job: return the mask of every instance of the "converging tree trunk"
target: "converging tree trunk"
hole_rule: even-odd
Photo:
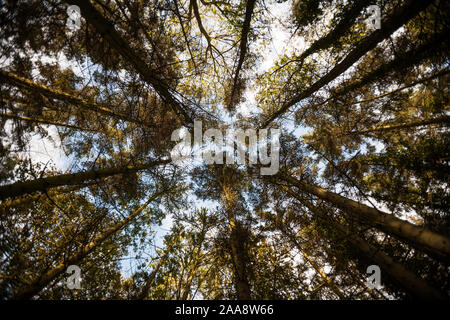
[[[165,190],[154,194],[140,207],[128,216],[99,235],[86,245],[80,248],[77,252],[61,262],[54,268],[37,277],[33,280],[25,287],[19,290],[13,297],[14,300],[30,299],[37,294],[50,283],[63,273],[69,265],[79,265],[85,257],[94,250],[102,243],[139,215],[151,202],[166,192]]]
[[[89,0],[72,0],[67,3],[77,5],[80,7],[82,15],[115,50],[121,55],[124,60],[131,64],[147,83],[152,85],[163,101],[164,101],[177,113],[183,117],[186,122],[193,123],[192,119],[185,109],[187,108],[180,102],[176,100],[174,96],[170,92],[168,86],[162,80],[158,78],[157,73],[150,68],[146,63],[130,46],[120,35],[115,29],[113,24],[109,21],[91,4]]]
[[[450,126],[450,116],[443,116],[430,119],[419,120],[401,123],[397,123],[381,125],[376,127],[367,129],[350,132],[349,134],[368,134],[373,133],[386,132],[395,130],[425,126],[430,124],[434,124],[446,126]]]
[[[62,91],[50,88],[44,85],[40,84],[7,71],[0,70],[0,78],[6,82],[23,89],[29,90],[33,92],[37,92],[46,96],[60,100],[74,105],[87,111],[96,112],[100,114],[122,120],[139,124],[145,126],[145,123],[137,119],[132,118],[128,116],[114,111],[97,103],[90,102]]]
[[[62,123],[50,120],[35,118],[24,116],[17,115],[13,114],[0,114],[0,117],[8,119],[12,119],[34,123],[38,123],[48,125],[52,125],[60,127],[64,127],[76,130],[83,131],[99,133],[100,131],[101,130],[96,130],[85,128],[79,127],[79,126]]]
[[[421,227],[400,219],[392,215],[344,197],[316,186],[311,185],[288,176],[284,175],[279,178],[302,191],[314,195],[321,199],[334,205],[356,219],[379,229],[382,231],[395,236],[410,243],[418,249],[429,253],[445,263],[449,263],[450,259],[450,239],[445,236],[436,233],[423,227]]]
[[[231,232],[230,237],[230,241],[232,253],[232,258],[234,263],[235,273],[235,283],[237,294],[237,300],[247,300],[251,299],[250,286],[248,280],[247,272],[248,264],[247,266],[248,254],[247,249],[248,243],[248,231],[239,224],[235,225],[230,225]]]
[[[352,246],[356,248],[369,258],[374,261],[375,264],[379,266],[382,271],[387,273],[409,292],[415,296],[422,299],[434,299],[445,300],[448,298],[445,295],[432,287],[424,280],[418,277],[413,273],[408,270],[401,264],[395,261],[378,248],[375,248],[368,244],[368,242],[357,236],[346,227],[334,221],[330,218],[322,211],[314,206],[309,201],[301,200],[302,203],[307,206],[310,211],[326,221],[331,227],[337,230],[347,237],[345,238]]]
[[[387,38],[399,28],[412,18],[431,4],[434,0],[424,0],[420,1],[414,0],[409,0],[403,2],[402,6],[396,8],[392,14],[381,21],[381,28],[375,31],[367,37],[359,42],[359,43],[346,57],[331,70],[308,88],[293,97],[264,121],[262,128],[266,127],[273,121],[279,117],[291,107],[302,100],[307,98],[335,79],[349,68],[368,52],[377,46],[377,44]]]
[[[236,213],[237,207],[236,203],[237,199],[237,191],[233,190],[231,177],[224,167],[222,171],[222,180],[221,184],[222,192],[222,198],[224,202],[224,207],[226,211],[228,222],[229,239],[230,243],[231,253],[234,269],[234,277],[237,299],[242,300],[247,300],[251,299],[251,292],[247,274],[248,264],[248,250],[249,232],[236,217]]]
[[[21,182],[17,182],[9,185],[0,186],[0,200],[17,197],[26,194],[30,194],[38,191],[43,192],[50,188],[61,186],[76,185],[85,183],[91,180],[94,180],[111,176],[118,174],[129,173],[148,169],[160,165],[169,163],[171,160],[157,160],[143,165],[133,166],[127,166],[112,168],[93,170],[71,174],[65,174]]]

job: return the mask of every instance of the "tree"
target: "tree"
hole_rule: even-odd
[[[448,299],[450,253],[448,104],[449,2],[441,0],[357,0],[219,1],[193,0],[131,1],[75,0],[69,1],[7,0],[0,11],[0,252],[0,296],[6,299],[380,299],[393,296],[400,299]],[[281,129],[278,172],[274,175],[261,175],[262,163],[251,161],[251,138],[232,142],[245,153],[244,162],[204,164],[196,157],[175,163],[171,158],[173,132],[183,126],[192,133],[195,119],[202,121],[203,129]],[[67,266],[78,265],[83,271],[82,289],[73,291],[65,286]],[[381,267],[383,287],[370,290],[365,283],[366,268],[373,263]],[[43,162],[36,140],[65,154],[63,163],[56,164],[53,153]],[[377,4],[381,14],[381,28],[370,28],[368,6]],[[80,9],[79,28],[69,28],[67,8],[72,4]],[[210,147],[206,140],[191,148],[191,156]]]

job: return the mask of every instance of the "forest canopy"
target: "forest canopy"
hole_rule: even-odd
[[[147,1],[103,0],[4,0],[0,7],[0,299],[298,299],[448,299],[450,292],[450,197],[449,26],[450,2],[442,0],[151,0]],[[175,162],[174,153],[182,137],[180,128],[184,128],[184,157]],[[372,266],[379,267],[381,284],[367,281]],[[76,288],[68,286],[73,266],[80,272]],[[234,130],[238,135],[225,138],[225,132]],[[37,151],[37,145],[44,145],[46,156]]]

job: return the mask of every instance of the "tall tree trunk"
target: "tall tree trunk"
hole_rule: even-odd
[[[371,4],[366,0],[353,0],[349,5],[349,7],[344,13],[338,24],[328,33],[312,43],[310,47],[304,51],[296,60],[299,64],[299,65],[303,65],[305,59],[312,54],[324,49],[328,48],[339,41],[341,37],[345,35],[351,27],[355,21],[360,15],[362,10]]]
[[[431,119],[418,120],[409,122],[389,124],[382,125],[372,128],[350,132],[348,134],[363,134],[379,132],[386,132],[394,130],[410,128],[424,126],[429,124],[450,125],[450,116],[445,115]]]
[[[382,231],[406,241],[417,248],[430,254],[434,257],[448,264],[450,261],[450,239],[423,227],[417,226],[404,220],[402,220],[392,215],[344,197],[316,186],[311,185],[283,174],[280,178],[291,185],[296,187],[301,191],[314,195],[323,200],[331,203],[348,214],[360,221],[367,223],[381,230]]]
[[[339,89],[333,94],[332,99],[360,88],[372,82],[385,77],[394,70],[398,71],[405,70],[410,67],[421,62],[428,57],[434,55],[443,45],[443,43],[447,37],[446,32],[442,32],[435,35],[433,39],[418,46],[397,55],[394,59],[379,66],[375,69],[364,75],[362,79],[354,81],[347,85]]]
[[[86,245],[82,247],[75,253],[60,263],[54,268],[41,275],[33,280],[25,287],[21,289],[13,296],[12,300],[17,300],[30,299],[41,291],[45,287],[63,273],[64,273],[69,265],[77,265],[81,263],[83,259],[103,242],[117,232],[137,216],[153,201],[158,197],[168,191],[162,191],[153,195],[140,207],[128,216],[116,224],[109,228]]]
[[[42,197],[46,196],[42,194],[33,194],[33,195],[15,199],[11,200],[4,201],[0,203],[0,216],[3,212],[1,211],[9,207],[14,207],[26,204],[37,200]],[[69,193],[80,189],[91,185],[95,184],[95,181],[90,181],[90,182],[73,186],[66,188],[62,187],[64,188],[52,189],[52,190],[59,194],[64,193]],[[48,193],[51,197],[52,193],[52,192]]]
[[[52,125],[62,127],[70,128],[75,130],[91,132],[99,133],[101,131],[87,128],[84,128],[74,125],[67,124],[54,121],[50,120],[34,118],[23,116],[12,114],[0,114],[1,119],[2,118],[19,120],[28,122],[45,124],[46,125]]]
[[[251,295],[250,286],[247,275],[248,263],[248,240],[249,235],[248,231],[236,218],[236,212],[235,214],[237,193],[232,187],[233,183],[232,179],[223,166],[222,175],[223,180],[221,184],[222,192],[222,196],[228,219],[229,240],[231,250],[231,254],[234,267],[234,276],[237,298],[239,300],[251,300]]]
[[[378,43],[387,38],[403,25],[431,4],[434,0],[407,0],[399,7],[395,8],[392,14],[381,21],[381,28],[373,32],[367,37],[360,41],[358,45],[339,63],[325,75],[308,88],[296,95],[288,101],[279,109],[267,118],[262,127],[267,127],[273,121],[283,114],[291,107],[314,93],[335,79],[349,68],[368,52],[376,47]]]
[[[448,299],[444,294],[432,287],[425,281],[407,269],[401,264],[395,261],[378,248],[375,248],[368,244],[368,242],[357,236],[346,227],[334,221],[325,213],[321,210],[317,208],[307,201],[299,199],[303,204],[307,206],[310,211],[321,218],[333,228],[337,230],[347,237],[345,238],[351,245],[359,250],[368,258],[374,261],[376,265],[378,265],[382,271],[387,273],[409,292],[415,296],[422,299],[436,299],[443,300]]]
[[[250,300],[251,298],[250,286],[248,281],[247,272],[247,265],[248,255],[247,251],[248,239],[248,231],[239,224],[241,223],[237,223],[231,228],[230,241],[235,271],[235,283],[237,294],[237,300]]]
[[[66,3],[76,5],[80,7],[82,17],[86,19],[109,44],[113,48],[121,55],[123,59],[132,65],[141,76],[143,80],[152,86],[164,102],[165,101],[177,114],[181,114],[186,122],[193,123],[193,121],[186,111],[184,106],[179,103],[172,95],[169,90],[169,88],[146,63],[129,45],[116,30],[111,22],[106,19],[90,2],[89,0],[71,0]]]
[[[83,99],[55,89],[52,89],[46,86],[25,78],[19,76],[13,73],[1,70],[0,71],[0,78],[6,82],[18,87],[35,92],[41,93],[45,96],[57,99],[74,105],[88,111],[95,112],[118,119],[139,124],[145,126],[146,124],[141,121],[116,112],[106,107],[94,102],[89,102]]]
[[[444,69],[425,77],[423,77],[417,80],[395,89],[372,97],[359,100],[350,103],[349,106],[363,103],[368,102],[380,99],[402,91],[409,88],[416,86],[416,85],[425,83],[437,78],[444,76],[450,73],[450,70]],[[354,88],[341,89],[345,91],[340,91],[340,93],[336,93],[323,101],[308,107],[308,109],[314,109],[323,105],[334,99],[341,94],[354,89]],[[364,78],[359,81],[353,83],[348,86],[355,86],[358,88],[371,81],[372,73],[368,73]],[[405,66],[403,65],[405,67],[412,65],[417,62],[410,59],[409,60],[411,63]],[[415,53],[410,51],[409,54],[412,55]],[[380,68],[385,68],[387,67],[380,66]],[[386,72],[390,72],[387,69]],[[395,66],[395,63],[392,65]],[[394,61],[398,59],[396,58]]]
[[[10,197],[13,198],[26,194],[30,194],[38,191],[45,192],[47,189],[60,186],[77,185],[93,180],[119,174],[134,172],[150,168],[159,165],[168,163],[172,160],[157,160],[143,165],[135,166],[127,166],[103,169],[93,170],[71,174],[65,174],[21,182],[17,182],[12,184],[0,186],[0,201]]]
[[[257,0],[247,0],[246,7],[245,15],[243,25],[241,32],[240,43],[240,47],[239,51],[240,51],[238,63],[235,71],[228,107],[230,109],[232,108],[235,100],[235,96],[238,92],[236,91],[240,72],[246,56],[247,50],[248,35],[250,31],[250,25],[256,1]]]

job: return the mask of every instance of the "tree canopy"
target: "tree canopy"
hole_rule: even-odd
[[[146,1],[104,0],[4,0],[0,7],[0,295],[2,299],[416,299],[448,299],[450,292],[450,174],[449,43],[450,2],[442,0],[218,0],[150,0]],[[259,161],[252,161],[252,137],[230,142],[243,155],[241,161],[204,162],[198,156],[206,147],[195,143],[183,160],[174,161],[175,131],[183,127],[195,142],[198,122],[206,144],[208,128],[220,131],[271,132],[271,139],[258,140]],[[279,157],[275,174],[262,174],[261,143],[267,142],[266,155]],[[69,289],[67,268],[79,265],[82,280],[80,289]],[[381,269],[381,287],[367,283],[369,265]],[[47,159],[33,152],[37,140],[53,150]],[[373,25],[371,6],[379,8],[379,27]],[[62,161],[56,162],[55,149],[64,154]],[[274,129],[280,129],[279,142],[275,143]]]

